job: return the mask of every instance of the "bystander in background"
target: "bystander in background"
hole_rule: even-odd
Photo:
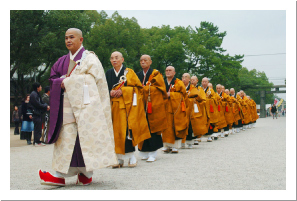
[[[15,110],[13,111],[12,120],[14,122],[15,126],[14,135],[18,135],[20,134],[19,129],[20,118],[20,114],[17,106],[15,106]]]
[[[27,95],[23,102],[22,103],[22,115],[23,119],[22,123],[20,139],[26,139],[28,145],[32,144],[31,141],[32,136],[32,132],[34,129],[34,125],[32,119],[32,113],[30,109],[30,105],[29,100],[30,100],[30,96],[28,93]]]
[[[38,82],[36,82],[32,84],[33,90],[30,95],[30,103],[32,107],[33,118],[34,126],[34,140],[33,145],[38,146],[44,146],[45,144],[40,141],[42,130],[42,114],[47,111],[49,111],[49,106],[45,103],[43,102],[41,97],[39,93],[42,89],[42,87],[40,83]]]

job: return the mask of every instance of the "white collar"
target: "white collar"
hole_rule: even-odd
[[[186,88],[187,89],[189,87],[190,83],[190,81]]]
[[[118,72],[116,72],[115,68],[113,68],[116,76],[117,78],[119,74],[120,73],[123,66],[123,64]]]
[[[143,74],[145,77],[148,72],[150,68],[150,66],[146,73],[145,73],[143,69]]]
[[[70,57],[71,60],[75,60],[74,59],[79,52],[83,47],[83,45],[81,45],[79,49],[73,54],[75,55],[72,55],[71,51],[69,51]]]

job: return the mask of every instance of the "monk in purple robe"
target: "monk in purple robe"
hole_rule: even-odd
[[[65,186],[65,177],[68,177],[77,175],[77,185],[89,185],[92,181],[93,170],[117,164],[117,160],[114,147],[114,139],[111,115],[109,92],[103,67],[95,53],[84,49],[82,44],[83,40],[82,33],[79,29],[71,28],[66,31],[65,38],[65,43],[69,53],[63,56],[53,65],[49,79],[50,83],[50,104],[51,108],[50,113],[50,123],[48,135],[48,144],[55,143],[53,157],[53,164],[54,174],[44,171],[39,170],[39,175],[41,180],[41,184]]]

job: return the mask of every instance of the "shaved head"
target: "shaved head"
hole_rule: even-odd
[[[235,94],[235,92],[234,88],[231,88],[230,90],[230,94],[233,95]]]
[[[82,46],[83,39],[81,30],[80,30],[76,28],[71,28],[67,30],[65,34],[65,44],[68,50],[73,54]]]
[[[205,90],[208,86],[209,81],[207,77],[204,77],[202,80],[202,85]]]
[[[146,54],[144,54],[140,57],[142,58],[146,58],[150,60],[151,60],[151,56]]]
[[[244,95],[244,91],[242,90],[240,90],[240,96],[243,97]]]
[[[217,84],[216,87],[217,94],[218,92],[220,94],[222,89],[222,85],[221,84]]]
[[[195,75],[191,77],[191,85],[192,83],[195,87],[197,85],[198,81],[197,75],[196,77]]]
[[[182,76],[182,80],[186,88],[190,82],[190,78],[191,80],[190,75],[189,73],[184,73]]]
[[[212,83],[208,83],[208,87],[212,89],[213,89],[213,87]]]
[[[111,55],[119,55],[117,56],[123,57],[122,53],[118,51],[114,51]]]
[[[112,53],[110,59],[110,61],[113,67],[117,70],[119,70],[121,68],[122,64],[124,61],[124,59],[122,53],[118,51],[116,51]]]
[[[230,93],[228,89],[225,89],[225,92],[228,96]]]
[[[67,34],[68,31],[72,31],[76,33],[79,37],[83,37],[82,32],[80,29],[76,28],[69,28],[66,32]]]
[[[140,60],[140,64],[144,72],[146,73],[147,71],[150,67],[152,63],[151,57],[148,55],[145,54],[141,56]]]
[[[166,68],[165,73],[167,78],[172,79],[175,75],[176,74],[175,69],[173,66],[169,66],[167,67]]]

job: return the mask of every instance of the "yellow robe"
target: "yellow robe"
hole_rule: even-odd
[[[162,75],[159,71],[154,69],[148,80],[146,84],[143,88],[143,99],[147,114],[151,133],[156,133],[160,135],[162,131],[163,131],[168,128],[165,106],[165,101],[168,99],[167,96],[166,88],[164,80]],[[149,114],[147,110],[149,102],[151,102],[151,109],[153,110]],[[150,95],[150,101],[147,100]]]
[[[222,95],[223,96],[223,100],[225,103],[225,116],[226,122],[230,129],[231,127],[232,129],[232,126],[234,122],[234,117],[232,103],[234,102],[234,98],[230,96],[223,92]]]
[[[208,89],[206,93],[206,111],[208,119],[208,126],[210,123],[214,124],[218,123],[219,119],[218,104],[216,97],[216,94],[213,89]],[[207,95],[208,91],[210,91],[210,95]]]
[[[219,129],[221,129],[227,126],[227,123],[225,117],[225,104],[222,100],[220,95],[216,93],[216,96],[218,104],[219,117],[219,121],[217,125],[215,126]]]
[[[194,136],[200,137],[208,132],[208,124],[206,110],[206,95],[204,91],[200,86],[197,89],[194,85],[190,85],[190,88],[188,92],[188,109],[187,107],[189,121],[191,121],[191,124]],[[194,108],[194,104],[196,104],[198,109],[198,111],[196,114]],[[186,135],[181,142],[185,144],[186,139]],[[192,135],[192,133],[188,133],[188,135]]]
[[[253,109],[252,107],[253,115],[253,120],[256,121],[259,117],[257,113],[256,103],[253,99],[249,100],[253,103],[252,104]]]
[[[244,117],[242,120],[243,122],[243,124],[247,124],[251,121],[250,108],[248,104],[248,100],[247,97],[244,96],[242,99],[241,103],[242,107],[242,110]]]
[[[187,135],[188,123],[187,113],[186,109],[187,105],[186,103],[188,102],[187,97],[186,89],[182,81],[177,78],[176,78],[175,82],[171,89],[170,90],[170,98],[166,101],[166,105],[167,119],[168,127],[162,134],[162,138],[164,143],[169,143],[174,144],[175,142],[175,137],[181,138],[182,139]],[[182,110],[185,109],[184,111]]]
[[[134,71],[132,69],[126,68],[128,72],[126,76],[127,80],[127,86],[122,86],[122,96],[117,98],[111,98],[112,104],[112,115],[114,134],[115,146],[115,150],[117,154],[125,154],[125,145],[127,125],[132,134],[132,143],[134,147],[138,144],[151,137],[144,109],[143,100],[143,90],[142,85]],[[134,92],[137,96],[137,106],[132,106]],[[120,86],[116,86],[113,90],[117,89]],[[142,146],[139,146],[140,151],[141,150]]]
[[[230,98],[233,100],[232,105],[232,110],[234,118],[234,124],[237,125],[238,125],[238,120],[242,119],[241,118],[240,114],[241,110],[240,107],[241,109],[240,103],[233,97]]]

